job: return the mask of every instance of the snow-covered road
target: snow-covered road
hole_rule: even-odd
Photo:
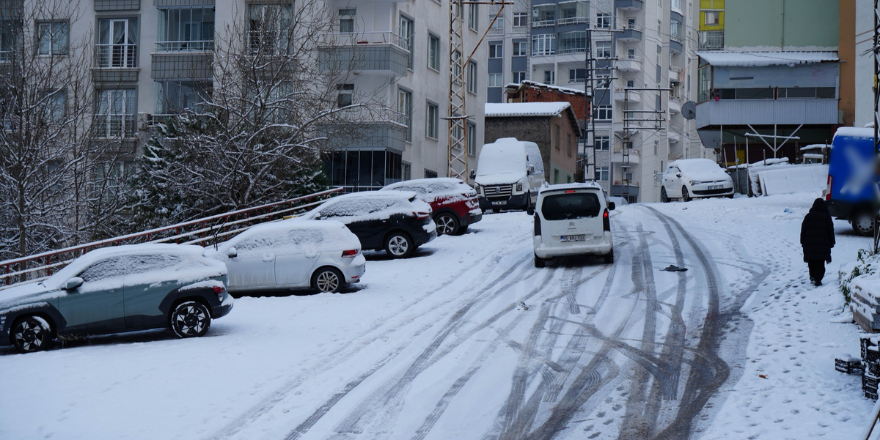
[[[871,240],[853,235],[845,222],[837,222],[838,242],[823,288],[810,287],[798,242],[800,223],[815,195],[799,195],[625,206],[612,213],[616,260],[612,266],[590,259],[552,263],[542,270],[532,267],[532,218],[522,213],[489,214],[462,237],[442,236],[406,260],[387,260],[383,254],[369,254],[364,282],[345,293],[239,299],[230,315],[215,321],[207,337],[183,341],[155,332],[99,338],[43,353],[0,355],[0,438],[411,439],[634,439],[853,438],[862,430],[872,403],[861,397],[859,378],[834,372],[833,356],[842,352],[858,353],[857,327],[839,322],[842,298],[836,290],[836,268]],[[670,265],[688,268],[686,272],[660,271]]]

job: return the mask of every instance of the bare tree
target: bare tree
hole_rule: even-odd
[[[321,153],[327,151],[328,126],[336,136],[356,132],[358,121],[373,119],[372,92],[359,97],[356,103],[338,101],[338,85],[346,83],[358,60],[350,50],[345,57],[332,55],[334,41],[328,38],[334,28],[334,18],[319,0],[306,0],[294,3],[250,4],[245,11],[236,11],[234,20],[218,31],[212,59],[213,86],[200,92],[201,102],[159,122],[156,134],[151,138],[139,163],[141,171],[136,180],[138,226],[152,226],[275,201],[327,187],[322,171]]]

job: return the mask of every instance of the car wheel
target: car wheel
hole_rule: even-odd
[[[439,235],[454,235],[457,233],[459,226],[459,222],[457,218],[453,215],[449,213],[442,213],[434,219],[437,229]]]
[[[688,202],[692,199],[691,198],[686,187],[684,185],[682,188],[682,199],[684,202]]]
[[[538,257],[535,253],[534,260],[534,266],[537,268],[541,268],[545,267],[546,263],[545,259]]]
[[[666,192],[665,187],[661,187],[660,200],[663,203],[668,203],[669,201],[669,199]]]
[[[54,338],[52,326],[47,320],[35,315],[30,315],[18,319],[13,325],[11,330],[11,334],[12,343],[19,352],[26,353],[49,349]]]
[[[337,270],[333,268],[322,268],[313,275],[312,280],[312,287],[317,290],[323,293],[337,293],[344,283],[344,279],[341,273]]]
[[[415,247],[411,238],[406,233],[400,232],[396,232],[389,234],[385,241],[385,251],[393,258],[403,258],[407,257],[411,254]]]
[[[869,210],[865,210],[860,211],[853,217],[852,224],[854,231],[863,236],[873,236],[874,222],[874,218]]]
[[[603,260],[605,264],[613,264],[614,260],[613,248],[610,252],[603,257]]]
[[[205,305],[199,302],[190,300],[178,304],[172,311],[170,318],[170,326],[175,335],[180,338],[199,337],[207,333],[211,323],[211,317],[210,312]]]

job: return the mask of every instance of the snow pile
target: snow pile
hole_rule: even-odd
[[[233,239],[219,245],[216,251],[210,248],[205,251],[206,256],[225,262],[228,258],[228,252],[231,247],[235,247],[238,256],[249,257],[261,255],[268,253],[282,254],[297,251],[312,254],[319,252],[361,249],[360,241],[345,225],[337,221],[320,221],[296,218],[285,220],[257,225],[240,234]]]
[[[880,256],[873,254],[868,250],[860,249],[857,255],[857,260],[842,264],[838,272],[838,287],[845,300],[845,304],[849,304],[855,318],[864,326],[870,327],[875,320],[877,309],[880,305],[880,279],[877,275],[877,269],[880,265]]]
[[[417,193],[410,191],[379,191],[348,194],[332,198],[317,208],[302,217],[307,220],[317,220],[334,219],[346,224],[362,221],[381,220],[389,219],[392,215],[399,214],[410,215],[416,212],[429,213],[433,212],[430,205],[421,200],[417,199]]]
[[[444,199],[444,201],[458,201],[477,196],[476,191],[462,180],[455,178],[429,178],[404,181],[385,186],[382,190],[411,191],[418,194],[418,198],[430,204],[434,202],[438,199]]]
[[[489,103],[485,104],[485,117],[548,117],[558,115],[571,106],[569,102],[526,102],[524,103]]]

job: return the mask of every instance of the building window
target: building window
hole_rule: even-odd
[[[585,80],[586,69],[582,68],[576,69],[569,69],[569,83],[583,83]]]
[[[681,42],[683,35],[682,27],[682,23],[673,19],[670,23],[670,36],[672,39]]]
[[[212,92],[212,85],[210,81],[204,82],[174,80],[176,81],[156,81],[156,96],[157,102],[156,109],[156,113],[161,114],[166,114],[179,113],[186,110],[200,111],[203,103]]]
[[[213,8],[182,8],[178,9],[159,9],[159,25],[157,51],[210,51],[214,49],[214,35],[215,25]]]
[[[602,29],[610,29],[611,27],[612,18],[610,14],[604,13],[597,13],[597,28]]]
[[[99,19],[99,37],[97,46],[99,67],[106,68],[137,68],[138,18],[115,18],[113,19]]]
[[[498,42],[499,43],[489,43],[489,58],[503,58],[503,47],[502,43]]]
[[[512,56],[526,56],[527,54],[527,46],[526,42],[513,42],[513,52]]]
[[[555,22],[556,4],[551,4],[547,5],[533,6],[533,18],[532,27],[538,27],[555,26]]]
[[[469,62],[467,66],[467,76],[466,80],[467,86],[467,91],[471,93],[476,94],[477,90],[477,64],[473,62]]]
[[[597,167],[596,170],[595,176],[595,180],[600,181],[608,181],[610,176],[609,167]]]
[[[553,183],[555,184],[559,183],[559,169],[555,169],[554,167],[553,179]]]
[[[436,171],[425,168],[424,171],[424,178],[436,178],[438,177],[438,173]]]
[[[339,108],[345,107],[349,106],[353,104],[353,98],[354,84],[337,84],[336,86],[338,91],[337,100],[337,104]]]
[[[478,5],[474,4],[468,4],[468,28],[475,31],[478,30]]]
[[[611,58],[611,41],[596,41],[596,58]]]
[[[571,133],[567,133],[566,136],[566,148],[567,154],[570,158],[571,157],[573,153],[572,152],[573,148],[572,147],[572,138]]]
[[[326,164],[326,173],[333,186],[342,186],[347,191],[377,190],[389,184],[401,181],[401,177],[406,170],[407,164],[402,163],[400,154],[391,152],[367,150],[363,151],[334,151]]]
[[[412,70],[414,63],[414,21],[404,15],[400,15],[399,22],[399,34],[407,49],[409,51],[407,67]]]
[[[476,124],[472,122],[467,122],[467,151],[469,156],[476,156],[477,136],[477,128]]]
[[[523,82],[521,81],[523,81],[527,80],[526,73],[525,71],[513,71],[512,74],[512,82],[518,84]]]
[[[671,5],[672,8],[678,11],[681,11],[681,0],[672,0]]]
[[[626,81],[626,88],[634,88],[635,86],[634,80],[630,80],[632,79]]]
[[[606,134],[602,136],[595,136],[594,145],[594,149],[601,151],[606,151],[610,149],[610,138]]]
[[[488,87],[502,87],[503,85],[503,75],[500,73],[490,73],[489,76],[489,81]]]
[[[589,3],[585,1],[575,1],[573,2],[559,2],[559,14],[560,16],[557,25],[566,25],[573,24],[588,23],[589,19]]]
[[[405,136],[405,140],[408,142],[412,142],[412,117],[413,111],[412,92],[399,87],[398,96],[398,112],[403,114],[407,128]]]
[[[432,34],[429,34],[428,51],[428,67],[434,70],[439,71],[440,65],[440,38]]]
[[[491,29],[496,30],[503,30],[504,26],[504,19],[503,15],[499,15],[496,19],[495,15],[490,15],[489,18],[489,23],[493,23]]]
[[[559,33],[558,49],[557,53],[563,54],[570,53],[581,53],[585,52],[586,44],[586,32],[566,32],[564,33]]]
[[[413,179],[411,173],[412,167],[410,163],[403,162],[402,165],[402,178],[404,181]]]
[[[339,9],[339,33],[353,33],[355,30],[355,26],[356,8],[346,8],[342,9]]]
[[[704,11],[704,19],[705,25],[711,26],[719,25],[719,21],[720,15],[719,11]]]
[[[513,17],[513,27],[524,27],[528,25],[528,12],[514,12]]]
[[[438,139],[439,123],[439,108],[438,104],[428,101],[427,106],[426,135],[427,137],[433,139]]]
[[[132,137],[136,134],[135,125],[136,113],[135,90],[131,89],[112,89],[99,91],[96,115],[96,133],[98,137],[107,138]]]
[[[555,128],[554,139],[554,147],[557,149],[561,149],[560,136],[560,128],[558,125],[553,128]]]
[[[555,71],[544,71],[544,83],[550,85],[556,84],[555,83]]]
[[[535,56],[546,55],[550,55],[554,53],[553,44],[554,46],[555,34],[541,34],[537,35],[532,35],[532,55]]]
[[[612,120],[612,107],[609,105],[600,105],[595,107],[594,114],[594,118],[597,120]]]
[[[37,24],[38,40],[38,45],[39,55],[49,56],[52,55],[66,55],[68,50],[69,31],[67,22],[42,22]]]
[[[636,19],[634,18],[629,18],[627,28],[630,29],[635,29],[636,25]]]
[[[636,58],[636,54],[635,49],[627,49],[627,58],[631,60],[633,60]]]
[[[248,8],[249,28],[249,47],[252,52],[287,53],[290,40],[292,36],[292,6],[288,4],[275,4],[271,5],[249,4]]]

